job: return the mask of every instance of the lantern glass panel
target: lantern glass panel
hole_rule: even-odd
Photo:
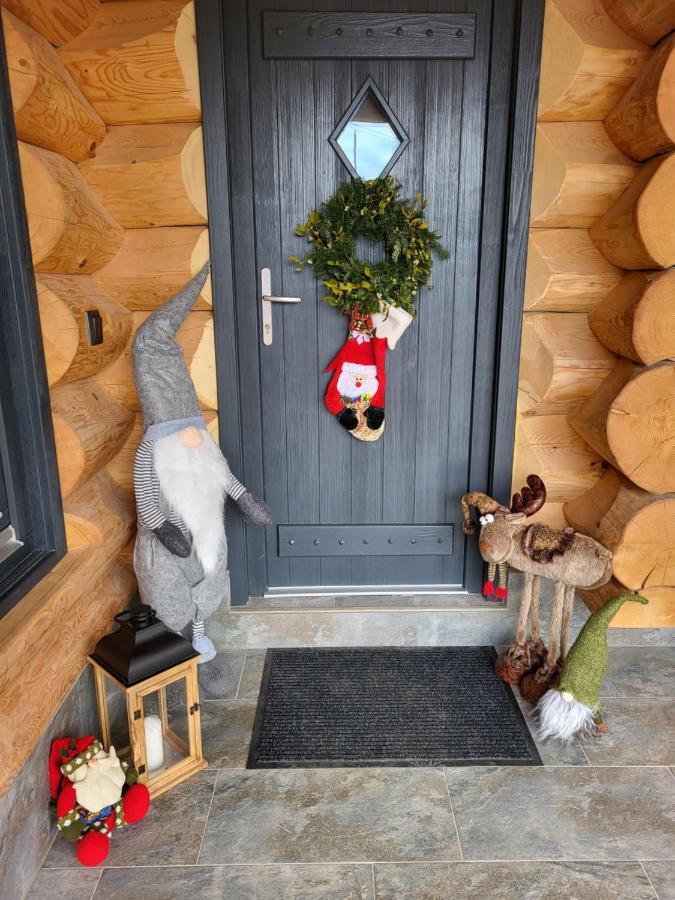
[[[153,779],[169,768],[190,756],[188,724],[187,684],[185,677],[179,679],[165,686],[145,694],[142,697],[148,777]]]
[[[123,687],[109,677],[103,677],[103,688],[105,692],[105,704],[107,712],[108,732],[107,738],[109,744],[115,747],[117,756],[131,763],[131,745],[129,730],[126,694]]]

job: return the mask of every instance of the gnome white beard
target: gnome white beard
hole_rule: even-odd
[[[578,733],[593,736],[597,735],[597,727],[594,721],[593,711],[586,705],[575,699],[570,700],[564,699],[558,690],[549,689],[540,700],[536,708],[536,712],[539,720],[539,732],[542,739],[555,738],[569,743]]]
[[[186,447],[182,442],[178,433],[156,440],[154,447],[154,462],[161,492],[174,511],[179,514],[191,533],[195,550],[205,572],[209,574],[214,571],[225,542],[224,509],[226,482],[229,475],[229,470],[220,450],[208,433],[202,431],[203,443],[196,447]]]
[[[110,755],[103,753],[98,755],[89,763],[77,770],[73,778],[77,802],[87,810],[95,812],[115,803],[120,799],[126,777],[112,746]]]

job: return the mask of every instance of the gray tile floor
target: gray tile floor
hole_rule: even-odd
[[[157,800],[143,824],[114,836],[111,853],[104,869],[78,869],[71,847],[56,838],[28,897],[34,900],[68,895],[71,900],[181,900],[185,898],[273,900],[280,898],[387,898],[407,900],[555,898],[648,900],[675,900],[675,769],[675,648],[658,646],[613,646],[603,702],[610,732],[598,741],[576,742],[566,748],[552,743],[538,744],[545,765],[541,768],[473,767],[438,769],[343,769],[249,770],[244,769],[265,651],[231,650],[201,670],[204,748],[211,767]]]

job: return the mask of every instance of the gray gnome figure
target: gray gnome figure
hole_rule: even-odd
[[[232,473],[219,448],[209,434],[198,406],[196,393],[175,336],[204,285],[210,267],[208,262],[185,288],[163,304],[138,328],[133,345],[134,376],[144,420],[144,435],[135,457],[134,476],[138,521],[134,563],[142,602],[149,604],[168,627],[179,632],[192,620],[193,646],[205,663],[217,654],[213,644],[204,632],[204,619],[215,611],[229,591],[224,509],[227,496],[233,497],[249,523],[265,527],[271,523],[271,512],[265,503],[248,492]]]

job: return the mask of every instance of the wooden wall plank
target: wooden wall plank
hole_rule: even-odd
[[[650,54],[648,48],[621,30],[607,15],[599,0],[550,0],[546,5],[538,112],[539,121],[602,120],[631,84]]]
[[[121,249],[109,262],[95,273],[94,281],[127,308],[135,310],[153,310],[188,283],[203,266],[210,256],[208,229],[200,226],[183,226],[125,230]],[[193,309],[210,309],[212,305],[211,275],[209,275]]]
[[[37,280],[37,292],[49,386],[69,382],[95,374],[115,359],[123,350],[130,338],[132,321],[131,313],[105,293],[89,276],[43,275]],[[97,313],[101,317],[102,343],[92,345],[87,322],[87,312]]]
[[[47,41],[9,12],[3,8],[2,17],[5,38],[8,68],[17,136],[21,140],[62,154],[76,162],[93,155],[106,133],[105,124],[85,98],[53,48]]]
[[[2,5],[53,45],[58,46],[73,39],[86,29],[99,11],[100,0],[2,0]]]
[[[63,156],[19,141],[19,152],[33,261],[37,272],[51,274],[68,274],[89,273],[110,260],[121,246],[123,231],[94,195],[75,165]]]
[[[206,223],[206,190],[203,157],[203,142],[201,126],[188,124],[119,126],[111,128],[105,141],[94,158],[84,161],[80,166],[80,171],[104,207],[125,228],[146,228],[156,226],[197,225]]]
[[[201,120],[198,70],[193,3],[182,0],[113,0],[103,4],[87,30],[59,49],[60,56],[88,99],[107,124],[116,125],[140,123],[197,122]]]

